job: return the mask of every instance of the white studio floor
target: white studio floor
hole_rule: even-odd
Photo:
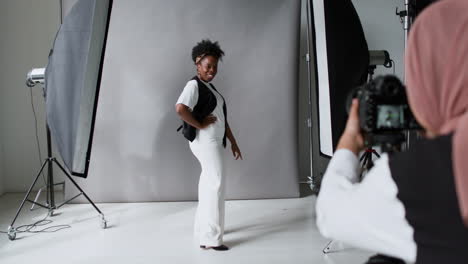
[[[143,263],[201,263],[205,264],[218,263],[228,264],[251,263],[259,264],[292,263],[362,264],[372,253],[337,244],[335,253],[323,254],[322,250],[328,241],[320,235],[316,227],[314,210],[315,196],[310,196],[303,198],[289,199],[227,201],[226,206],[226,225],[225,244],[231,247],[230,251],[222,252],[200,249],[192,238],[192,225],[197,202],[170,202],[97,204],[104,213],[108,222],[108,229],[101,229],[100,218],[92,206],[88,204],[78,204],[66,205],[57,210],[51,225],[68,225],[72,227],[53,233],[19,233],[16,240],[10,241],[6,234],[0,234],[0,264],[45,263],[49,264],[126,263],[138,264]],[[0,231],[6,231],[14,216],[24,194],[5,194],[0,197]],[[28,202],[14,226],[29,224],[44,218],[47,213],[44,209],[29,211],[30,204]]]

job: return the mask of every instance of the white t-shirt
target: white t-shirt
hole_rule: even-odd
[[[225,118],[223,108],[224,101],[221,95],[213,89],[211,88],[210,84],[202,81],[215,96],[217,101],[216,107],[211,114],[218,118],[216,122],[203,129],[197,129],[197,135],[192,144],[206,144],[213,143],[222,144],[223,139],[225,131]],[[176,104],[183,104],[190,108],[190,111],[193,111],[193,109],[197,103],[199,94],[198,84],[196,80],[190,80],[186,85],[179,98]]]

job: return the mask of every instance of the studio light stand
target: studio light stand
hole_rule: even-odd
[[[403,55],[405,58],[406,54],[407,46],[408,42],[409,32],[414,22],[416,14],[416,7],[415,0],[405,0],[405,10],[399,11],[397,6],[396,11],[395,10],[396,15],[400,17],[400,20],[403,25],[404,33],[404,50]],[[410,143],[412,140],[416,139],[416,135],[408,130],[405,134],[406,138],[406,144],[404,147],[405,149],[409,149]],[[403,63],[403,82],[406,83],[405,69],[405,65]]]
[[[51,137],[50,129],[46,121],[47,137],[47,157],[43,163],[33,182],[29,188],[12,222],[8,228],[7,233],[10,240],[15,240],[17,232],[18,232],[14,225],[20,213],[26,202],[28,202],[48,210],[48,215],[53,217],[54,210],[59,208],[80,196],[83,195],[99,214],[101,221],[101,226],[103,229],[107,228],[107,222],[103,214],[100,210],[82,189],[75,181],[67,171],[57,160],[52,154]],[[61,170],[80,192],[80,193],[56,206],[54,192],[54,185],[55,187],[53,176],[53,164],[57,165],[60,170]],[[33,188],[36,184],[46,165],[48,170],[46,184],[46,203],[42,204],[37,201],[38,195],[34,201],[28,198]],[[44,84],[45,69],[34,69],[28,73],[27,82],[27,87],[32,87],[38,84]]]
[[[405,10],[399,11],[397,6],[395,13],[396,15],[400,17],[400,20],[403,25],[405,35],[404,38],[404,48],[406,51],[406,48],[408,40],[409,31],[413,23],[415,15],[414,8],[415,10],[415,5],[412,0],[405,0]]]
[[[312,116],[313,112],[313,108],[312,104],[313,100],[312,97],[311,74],[311,62],[310,49],[309,51],[312,36],[309,30],[311,27],[310,1],[306,1],[306,7],[307,13],[306,17],[307,21],[306,20],[307,25],[306,36],[307,50],[304,58],[307,65],[307,77],[308,99],[308,115],[306,121],[308,131],[309,155],[309,164],[310,174],[307,178],[308,180],[302,183],[308,184],[313,194],[319,194],[319,177],[314,173],[313,164],[313,133],[312,122],[313,118]]]
[[[373,79],[374,72],[377,66],[378,65],[382,65],[387,68],[391,68],[393,65],[393,60],[391,60],[388,52],[384,50],[380,51],[374,51],[369,51],[370,55],[370,64],[368,68],[368,82],[371,82]],[[361,156],[360,161],[362,163],[360,177],[359,175],[359,180],[362,180],[362,178],[364,171],[369,171],[373,166],[373,162],[372,157],[374,154],[377,158],[381,158],[380,157],[376,150],[371,147],[368,147]]]

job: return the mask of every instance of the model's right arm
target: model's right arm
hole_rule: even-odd
[[[198,129],[202,129],[217,121],[215,116],[210,115],[200,122],[193,117],[192,111],[195,107],[198,102],[198,86],[196,81],[192,80],[187,83],[177,102],[175,106],[176,111],[182,120],[194,127]]]
[[[212,115],[207,116],[202,122],[197,121],[193,116],[191,111],[190,111],[189,107],[183,104],[179,103],[180,104],[176,104],[176,111],[182,120],[186,122],[192,126],[198,129],[202,129],[215,122],[216,122],[216,117]]]

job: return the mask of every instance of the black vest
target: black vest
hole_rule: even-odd
[[[391,174],[398,188],[398,198],[404,205],[406,212],[406,218],[414,230],[414,237],[417,247],[417,259],[416,264],[468,263],[468,229],[463,224],[459,209],[454,180],[454,174],[452,168],[452,136],[448,135],[431,140],[422,140],[414,144],[407,152],[390,155],[390,166]]]
[[[208,87],[196,76],[191,79],[197,81],[198,91],[198,100],[192,112],[193,117],[199,122],[202,122],[207,116],[213,112],[217,105],[216,97]],[[182,127],[182,133],[186,139],[192,142],[196,137],[196,128],[187,123],[184,120],[183,123],[177,130],[178,132]],[[227,109],[224,97],[220,94],[223,99],[223,111],[225,119],[225,127],[227,127]],[[226,128],[223,139],[223,146],[226,147]],[[211,83],[210,85],[212,89],[219,93]]]

